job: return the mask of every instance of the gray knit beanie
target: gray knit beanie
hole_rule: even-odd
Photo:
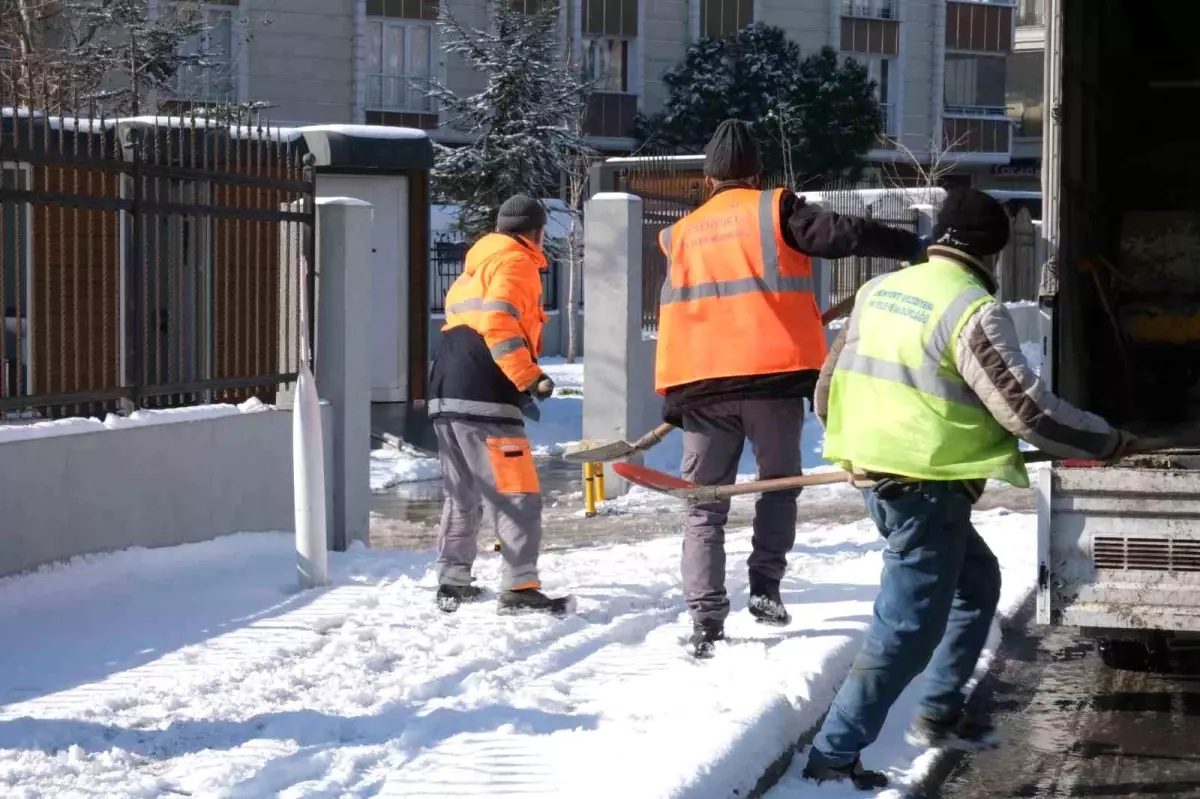
[[[729,181],[754,177],[762,173],[763,169],[759,146],[747,122],[735,119],[727,119],[720,124],[704,150],[706,157],[704,171],[706,176],[718,181]]]
[[[541,204],[527,195],[519,194],[511,197],[502,204],[499,210],[496,228],[497,232],[526,232],[545,227],[547,223],[547,213]]]

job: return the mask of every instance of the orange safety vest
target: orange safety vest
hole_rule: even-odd
[[[463,272],[450,287],[445,300],[446,319],[443,332],[465,324],[483,337],[493,359],[518,390],[525,391],[541,373],[536,363],[542,347],[543,327],[547,317],[543,310],[540,271],[548,266],[543,252],[528,240],[518,241],[506,234],[492,233],[481,238],[467,253]]]
[[[661,233],[658,241],[668,260],[668,272],[661,291],[656,362],[656,392],[664,395],[669,388],[704,380],[820,369],[826,356],[826,340],[814,292],[811,259],[785,244],[779,212],[783,190],[726,189]]]

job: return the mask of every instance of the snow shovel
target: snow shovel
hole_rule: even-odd
[[[870,487],[874,481],[843,471],[835,471],[717,486],[704,486],[661,471],[630,463],[617,463],[612,466],[615,473],[632,483],[664,495],[695,502],[711,502],[742,495],[849,482],[856,487]],[[1200,431],[1191,431],[1189,435],[1177,438],[1138,438],[1125,455],[1147,454],[1200,444]],[[1025,463],[1045,462],[1057,459],[1042,451],[1023,452]],[[1062,460],[1064,466],[1078,467],[1101,466],[1104,461],[1076,460]]]
[[[576,447],[563,454],[563,459],[573,463],[601,463],[622,459],[646,451],[660,443],[675,427],[668,423],[662,423],[632,443],[626,440],[605,440],[590,439],[579,442]],[[851,296],[841,301],[822,314],[822,324],[826,325],[848,313],[853,307],[855,295]]]

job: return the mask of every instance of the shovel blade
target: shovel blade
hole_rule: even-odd
[[[629,482],[659,492],[673,492],[681,490],[694,490],[704,488],[695,483],[651,468],[629,463],[616,463],[612,468],[615,473]]]
[[[562,455],[563,459],[571,463],[607,462],[626,457],[634,452],[634,447],[630,442],[622,440],[613,441],[593,440],[583,440]]]

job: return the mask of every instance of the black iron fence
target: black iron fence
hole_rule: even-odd
[[[704,156],[649,156],[634,158],[613,158],[593,170],[591,192],[620,191],[638,195],[643,200],[642,255],[642,309],[643,329],[654,332],[658,327],[660,289],[667,274],[667,260],[658,243],[659,233],[699,206],[707,196],[703,175]],[[917,203],[937,204],[936,195],[913,186],[904,186],[878,175],[858,180],[827,180],[797,188],[791,176],[767,175],[764,187],[787,186],[832,212],[868,218],[917,233],[921,215],[911,207]],[[1010,247],[992,263],[1000,282],[1003,300],[1035,299],[1040,265],[1036,260],[1036,230],[1027,201],[1009,204],[1014,215]],[[830,261],[824,273],[821,301],[830,306],[850,296],[866,281],[899,267],[898,260],[855,256]]]
[[[440,314],[445,312],[445,297],[452,284],[462,273],[470,243],[462,231],[452,230],[433,234],[430,253],[430,294],[429,298],[430,312]],[[548,253],[548,267],[541,272],[543,309],[547,311],[559,310],[559,279],[564,265],[560,259]],[[580,303],[582,307],[582,291]]]
[[[866,179],[855,181],[835,181],[826,183],[818,194],[814,193],[812,199],[819,201],[823,209],[841,214],[863,217],[914,233],[918,232],[920,215],[911,207],[913,200],[901,190],[893,189],[881,180]],[[827,285],[822,288],[828,305],[832,305],[854,294],[861,285],[875,277],[899,268],[900,261],[892,259],[852,256],[829,261],[829,267],[826,271]]]
[[[254,395],[270,403],[279,387],[293,381],[300,364],[299,307],[302,277],[306,278],[311,311],[313,264],[314,174],[285,133],[261,124],[221,124],[201,117],[117,119],[52,116],[8,109],[0,119],[0,306],[5,324],[0,342],[0,418],[52,417],[241,400]]]

